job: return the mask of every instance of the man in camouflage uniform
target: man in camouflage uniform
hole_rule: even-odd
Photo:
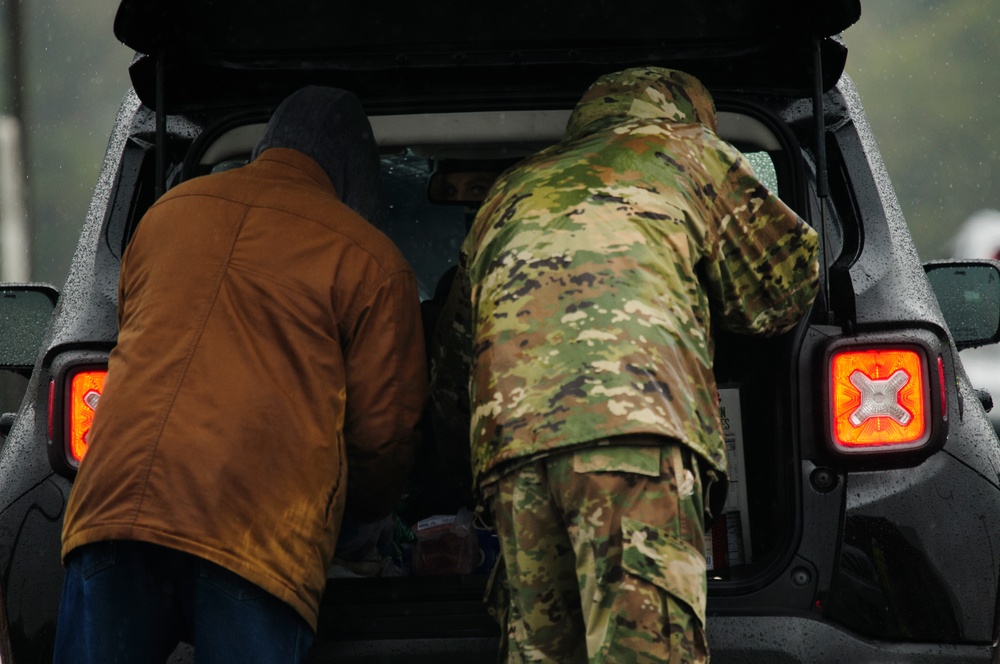
[[[439,326],[434,371],[435,406],[439,432],[452,446],[471,435],[471,474],[499,532],[508,590],[499,611],[507,629],[511,661],[708,661],[705,635],[706,569],[704,555],[705,494],[726,467],[714,375],[710,322],[741,334],[774,334],[789,330],[809,309],[817,291],[817,234],[760,182],[740,152],[716,136],[715,104],[706,88],[690,74],[659,68],[639,68],[603,76],[591,86],[573,112],[561,142],[529,158],[498,178],[463,245],[459,271]]]

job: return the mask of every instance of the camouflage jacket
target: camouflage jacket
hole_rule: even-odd
[[[789,330],[808,310],[817,294],[817,234],[759,181],[742,154],[715,134],[716,120],[713,99],[699,81],[684,73],[651,67],[604,76],[590,88],[572,114],[563,141],[517,164],[495,182],[463,245],[456,279],[438,326],[432,376],[437,419],[452,445],[471,444],[472,474],[481,483],[488,473],[522,460],[615,435],[649,433],[677,438],[723,473],[726,466],[713,369],[712,323],[744,334],[773,334]]]

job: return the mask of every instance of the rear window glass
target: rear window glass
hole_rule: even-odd
[[[433,165],[431,161],[408,150],[382,156],[383,186],[387,207],[379,226],[398,246],[417,276],[421,300],[431,299],[440,279],[457,261],[460,248],[475,211],[460,205],[435,204],[429,200],[427,190]],[[772,157],[767,151],[743,152],[761,181],[772,191],[780,194],[781,190]],[[218,172],[245,165],[247,158],[225,160],[209,168],[210,172]]]
[[[427,184],[432,170],[430,161],[409,151],[398,155],[382,156],[383,187],[388,206],[385,216],[379,226],[397,245],[415,272],[419,283],[421,300],[431,299],[439,279],[457,261],[460,248],[466,233],[466,219],[468,214],[463,206],[432,204],[427,197]]]
[[[427,195],[427,183],[433,168],[429,160],[407,152],[382,157],[383,185],[388,207],[380,227],[397,245],[416,273],[422,300],[431,299],[442,275],[457,262],[459,251],[474,212],[460,205],[444,205],[431,203]],[[762,151],[744,153],[759,179],[773,192],[780,192],[776,170],[770,154]]]

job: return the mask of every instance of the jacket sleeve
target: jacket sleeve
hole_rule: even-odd
[[[418,426],[428,393],[426,359],[417,286],[413,272],[405,271],[391,276],[377,287],[358,315],[344,344],[347,404],[344,431],[348,462],[347,510],[357,521],[370,522],[386,516],[394,509],[402,494],[406,478],[412,468],[419,439]]]
[[[715,152],[726,168],[720,191],[715,225],[706,230],[705,284],[718,321],[727,330],[740,334],[771,335],[788,331],[810,308],[818,291],[817,233],[790,208],[758,181],[750,165],[735,149]]]

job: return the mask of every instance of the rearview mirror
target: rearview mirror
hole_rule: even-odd
[[[507,168],[517,162],[521,158],[503,158],[501,159],[443,159],[435,162],[434,169],[429,178],[427,189],[428,200],[434,204],[455,205],[464,205],[468,207],[477,207],[482,203],[497,177]]]
[[[430,201],[436,204],[478,206],[485,198],[497,174],[484,172],[456,173],[435,173],[431,175],[428,187],[428,197]]]
[[[49,284],[0,284],[0,369],[27,369],[33,367],[58,298],[58,291]]]
[[[956,345],[959,350],[1000,342],[1000,261],[983,259],[931,261],[925,264],[924,268]]]

